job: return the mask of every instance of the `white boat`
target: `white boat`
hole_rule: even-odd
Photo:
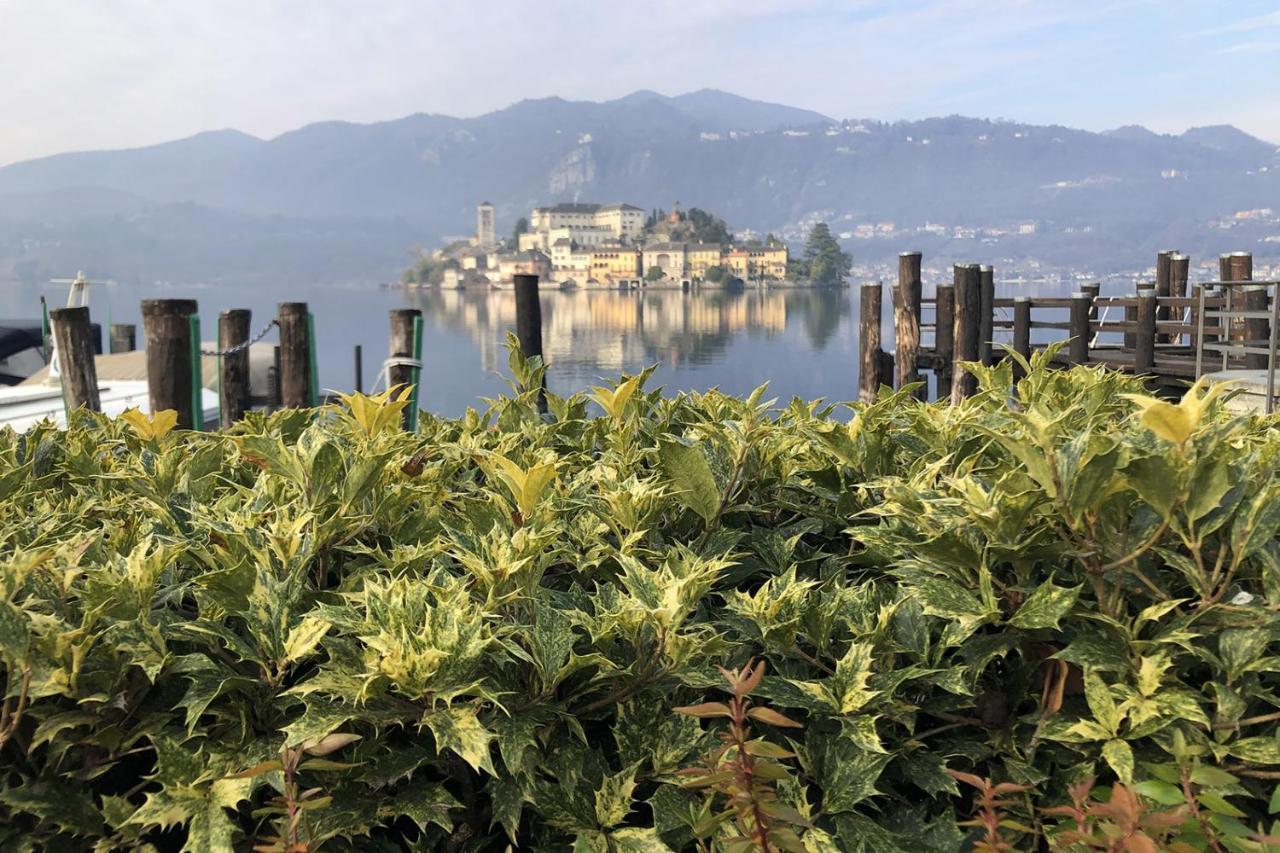
[[[63,428],[66,424],[66,413],[60,385],[24,384],[0,388],[0,428],[9,427],[20,433],[28,430],[48,419]],[[132,407],[145,412],[150,412],[148,383],[144,380],[111,380],[98,383],[102,414],[115,417]],[[219,417],[218,395],[209,389],[201,389],[201,403],[204,428],[216,427]]]

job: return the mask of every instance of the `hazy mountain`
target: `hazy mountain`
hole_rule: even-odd
[[[539,98],[471,119],[422,114],[374,124],[319,122],[266,141],[227,129],[145,148],[64,154],[0,168],[0,275],[107,266],[100,274],[127,277],[212,280],[251,273],[300,280],[389,278],[401,264],[410,243],[427,244],[472,230],[476,201],[493,200],[502,233],[533,205],[563,200],[627,201],[642,206],[698,205],[724,215],[732,226],[802,236],[804,222],[826,217],[839,233],[865,222],[983,227],[1035,220],[1039,234],[1017,248],[1052,253],[1066,245],[1092,267],[1144,258],[1151,245],[1209,246],[1208,220],[1280,200],[1276,147],[1229,127],[1196,128],[1174,137],[1131,126],[1106,133],[955,117],[906,122],[836,121],[816,113],[707,90],[674,97],[643,91],[603,104]],[[855,240],[856,252],[889,254],[912,246]]]

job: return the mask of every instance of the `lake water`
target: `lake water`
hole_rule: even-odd
[[[607,290],[543,291],[542,304],[549,387],[557,393],[569,393],[657,364],[650,387],[662,386],[671,391],[717,387],[741,395],[768,381],[770,395],[784,402],[793,396],[841,401],[857,398],[858,287],[843,288],[707,289],[692,293],[670,290],[613,291]],[[214,339],[219,311],[230,308],[251,308],[255,333],[275,314],[278,300],[306,300],[315,318],[320,386],[347,392],[355,387],[353,349],[359,343],[364,349],[364,388],[370,389],[387,351],[389,309],[419,307],[424,313],[424,346],[421,406],[444,415],[459,415],[470,405],[507,391],[505,337],[515,327],[514,294],[508,290],[420,290],[314,287],[292,292],[238,285],[146,287],[123,285],[93,285],[90,308],[95,323],[138,323],[138,341],[142,343],[139,303],[143,298],[193,298],[198,301],[204,339]],[[38,317],[41,293],[53,307],[66,302],[66,285],[37,287],[0,283],[0,317]],[[885,287],[884,346],[892,347],[891,299]],[[1026,292],[1049,295],[1045,288],[1024,286],[998,287],[998,295]]]

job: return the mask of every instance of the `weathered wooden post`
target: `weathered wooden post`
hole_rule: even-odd
[[[895,312],[895,335],[896,387],[900,389],[909,384],[921,381],[918,366],[920,346],[920,329],[922,292],[920,252],[904,252],[899,255],[898,282],[894,304]],[[923,386],[914,393],[916,397],[923,400],[927,395]]]
[[[1071,293],[1071,299],[1069,319],[1069,330],[1068,359],[1071,364],[1085,364],[1089,361],[1090,323],[1089,319],[1091,303],[1088,293],[1081,291]]]
[[[1188,294],[1189,272],[1189,256],[1181,254],[1173,254],[1170,259],[1170,295],[1179,298],[1186,298]],[[1180,308],[1170,312],[1171,316],[1176,316],[1176,322],[1181,322],[1186,318],[1193,327],[1195,323],[1195,307],[1193,306],[1188,310]],[[1178,334],[1171,334],[1168,339],[1173,343],[1182,344],[1182,336]]]
[[[981,307],[981,285],[979,264],[959,264],[954,267],[955,304],[954,311],[954,346],[953,363],[959,361],[974,362],[979,360],[981,325],[980,315]],[[977,382],[976,377],[967,371],[952,371],[951,402],[956,405],[976,392]]]
[[[1030,296],[1016,296],[1014,300],[1013,315],[1013,350],[1029,361],[1031,355],[1031,309],[1032,305]],[[1015,363],[1014,371],[1016,375],[1022,375],[1022,367]]]
[[[994,314],[994,273],[991,265],[983,265],[979,267],[980,279],[980,334],[979,347],[980,359],[984,365],[990,366],[993,362]]]
[[[1163,250],[1158,252],[1155,270],[1155,286],[1157,298],[1157,323],[1163,323],[1168,321],[1170,312],[1168,306],[1159,304],[1159,297],[1171,297],[1171,258],[1176,254],[1176,250]],[[1165,333],[1158,333],[1157,342],[1166,342],[1171,338]]]
[[[536,357],[543,359],[541,306],[539,292],[539,279],[537,275],[519,274],[514,277],[514,285],[516,305],[516,333],[520,350],[526,359]],[[539,389],[538,410],[544,414],[547,410],[545,396],[545,379],[543,389]]]
[[[116,353],[129,352],[136,350],[136,326],[132,324],[112,324],[109,329],[109,353]]]
[[[859,398],[862,403],[871,403],[875,401],[878,390],[883,380],[881,375],[882,353],[881,319],[883,286],[881,281],[862,283],[860,290],[860,323],[859,327],[860,345]]]
[[[1266,315],[1268,307],[1267,289],[1260,285],[1246,285],[1238,289],[1240,296],[1238,304],[1240,309],[1252,312],[1259,312],[1259,316],[1244,319],[1244,326],[1243,339],[1247,345],[1266,348],[1269,337],[1269,321]],[[1253,259],[1250,252],[1233,252],[1230,256],[1232,281],[1251,282],[1253,278]],[[1268,356],[1264,353],[1248,353],[1243,357],[1246,369],[1263,370],[1267,368]]]
[[[1153,287],[1140,287],[1137,293],[1137,316],[1135,333],[1134,374],[1150,374],[1154,370],[1157,314],[1157,289]]]
[[[1090,302],[1089,318],[1091,322],[1098,322],[1100,311],[1099,313],[1098,301],[1100,294],[1100,283],[1089,283],[1081,286],[1080,291],[1088,295]]]
[[[388,388],[402,388],[401,395],[410,399],[410,405],[403,409],[403,425],[408,428],[415,424],[414,396],[409,389],[417,383],[420,372],[414,366],[417,356],[415,348],[415,330],[421,321],[422,310],[414,308],[394,309],[390,312],[391,329],[389,351],[388,380]]]
[[[279,326],[281,406],[287,408],[306,408],[312,405],[311,382],[310,347],[308,328],[308,308],[305,302],[280,302],[278,306],[277,322]]]
[[[191,429],[195,426],[192,412],[194,366],[192,362],[192,346],[190,317],[198,311],[197,301],[188,299],[148,299],[141,302],[150,403],[153,414],[166,410],[177,411],[177,428]]]
[[[390,310],[390,321],[391,327],[389,352],[390,362],[388,369],[388,388],[407,385],[413,382],[413,366],[409,363],[414,359],[413,338],[415,319],[421,317],[421,310],[414,308],[403,308]]]
[[[250,358],[248,344],[250,334],[251,312],[247,309],[228,309],[219,314],[219,350],[226,353],[219,358],[220,427],[225,428],[230,427],[242,418],[249,405],[250,393]]]
[[[94,358],[95,349],[88,306],[75,307],[50,310],[50,318],[61,375],[64,401],[68,410],[84,407],[94,411],[101,411],[101,407]]]
[[[945,400],[951,399],[952,387],[954,348],[954,321],[955,289],[953,285],[938,285],[936,289],[935,310],[935,373],[937,400]]]

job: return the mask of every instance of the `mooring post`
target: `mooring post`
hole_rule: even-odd
[[[421,318],[421,310],[415,308],[391,309],[390,316],[391,331],[389,351],[390,363],[388,367],[388,388],[401,388],[400,396],[409,400],[408,387],[414,383],[415,370],[412,363],[415,358],[414,341],[415,322]],[[406,406],[403,411],[403,425],[409,427],[411,420],[411,406]]]
[[[1159,298],[1166,298],[1172,295],[1171,288],[1171,258],[1177,254],[1176,250],[1163,250],[1158,252],[1155,269],[1155,286],[1157,298],[1157,323],[1163,323],[1168,321],[1170,314],[1167,304],[1162,306],[1159,302]],[[1166,333],[1158,333],[1157,342],[1167,342],[1171,337]]]
[[[934,367],[937,399],[941,401],[950,400],[952,392],[954,350],[954,323],[955,289],[953,285],[938,285],[936,289],[935,310],[935,358]]]
[[[219,382],[220,426],[224,428],[230,427],[242,418],[249,405],[250,393],[250,355],[247,343],[250,335],[251,313],[249,309],[229,309],[220,313],[218,328],[219,350],[223,352],[239,347],[236,351],[222,355],[219,359]]]
[[[1157,291],[1155,287],[1140,287],[1137,293],[1137,316],[1135,332],[1134,373],[1138,375],[1149,374],[1154,370],[1157,314]]]
[[[1243,324],[1243,339],[1249,346],[1266,347],[1269,340],[1269,321],[1266,316],[1268,305],[1267,289],[1260,285],[1246,285],[1238,289],[1240,295],[1239,308],[1252,312],[1260,312],[1261,316],[1246,318]],[[1234,252],[1230,254],[1231,272],[1231,280],[1239,282],[1251,282],[1253,278],[1253,259],[1250,252]],[[1244,357],[1244,365],[1247,369],[1264,370],[1268,367],[1268,356],[1264,353],[1247,353]]]
[[[356,394],[363,394],[363,382],[362,345],[356,344],[354,348],[354,388]]]
[[[136,347],[136,326],[132,324],[111,324],[109,331],[109,353],[118,353],[134,351]]]
[[[1098,322],[1100,313],[1099,310],[1098,301],[1100,294],[1100,283],[1089,283],[1081,286],[1080,291],[1088,295],[1090,302],[1089,318],[1091,322]]]
[[[1088,353],[1090,338],[1090,310],[1092,301],[1088,293],[1083,291],[1079,291],[1071,293],[1071,299],[1069,319],[1069,328],[1068,361],[1074,365],[1087,363],[1089,359]]]
[[[414,308],[405,308],[390,310],[390,339],[389,354],[391,361],[388,368],[388,388],[408,385],[412,382],[413,366],[409,363],[413,358],[413,335],[415,318],[421,317],[421,310]]]
[[[1013,315],[1013,350],[1025,358],[1029,360],[1031,356],[1031,309],[1032,305],[1030,296],[1018,296],[1014,298]],[[1014,372],[1020,377],[1023,373],[1021,366],[1015,363]]]
[[[956,264],[953,271],[955,292],[954,305],[954,343],[953,364],[960,361],[975,362],[979,360],[981,325],[981,291],[980,268],[978,264]],[[953,369],[951,392],[951,402],[956,405],[976,392],[977,382],[976,377],[967,371]]]
[[[198,312],[197,301],[189,299],[148,299],[141,302],[150,403],[153,414],[167,410],[177,411],[177,428],[193,429],[196,415],[192,410],[193,384],[192,346],[190,317]]]
[[[993,362],[994,314],[994,276],[993,267],[989,265],[981,265],[979,269],[980,275],[980,315],[981,319],[979,347],[980,359],[984,365],[990,366]]]
[[[1170,295],[1177,298],[1186,298],[1188,294],[1189,272],[1189,256],[1175,253],[1170,257]],[[1179,308],[1169,312],[1176,322],[1185,322],[1195,326],[1195,309],[1193,305],[1190,310]],[[1178,344],[1182,344],[1182,334],[1173,334],[1168,337],[1171,342]]]
[[[901,252],[899,259],[897,290],[894,302],[895,324],[895,337],[896,387],[900,389],[909,384],[921,381],[918,366],[920,346],[920,327],[922,294],[921,269],[921,252]],[[923,400],[926,395],[923,386],[914,393],[916,397]]]
[[[860,290],[860,322],[859,329],[860,343],[859,400],[864,403],[874,402],[882,380],[881,374],[882,354],[881,319],[883,286],[881,281],[862,283]]]
[[[61,374],[64,401],[68,411],[82,407],[101,412],[101,407],[94,358],[95,347],[88,306],[54,309],[49,313]]]
[[[310,346],[308,331],[308,308],[305,302],[280,302],[278,306],[277,320],[279,328],[281,405],[286,408],[306,408],[312,404],[311,383]]]
[[[537,275],[519,274],[514,277],[514,286],[516,305],[516,331],[519,348],[526,360],[534,357],[543,358],[541,306],[539,292],[539,279]],[[539,389],[538,402],[538,410],[544,414],[547,410],[544,379],[543,388]]]

